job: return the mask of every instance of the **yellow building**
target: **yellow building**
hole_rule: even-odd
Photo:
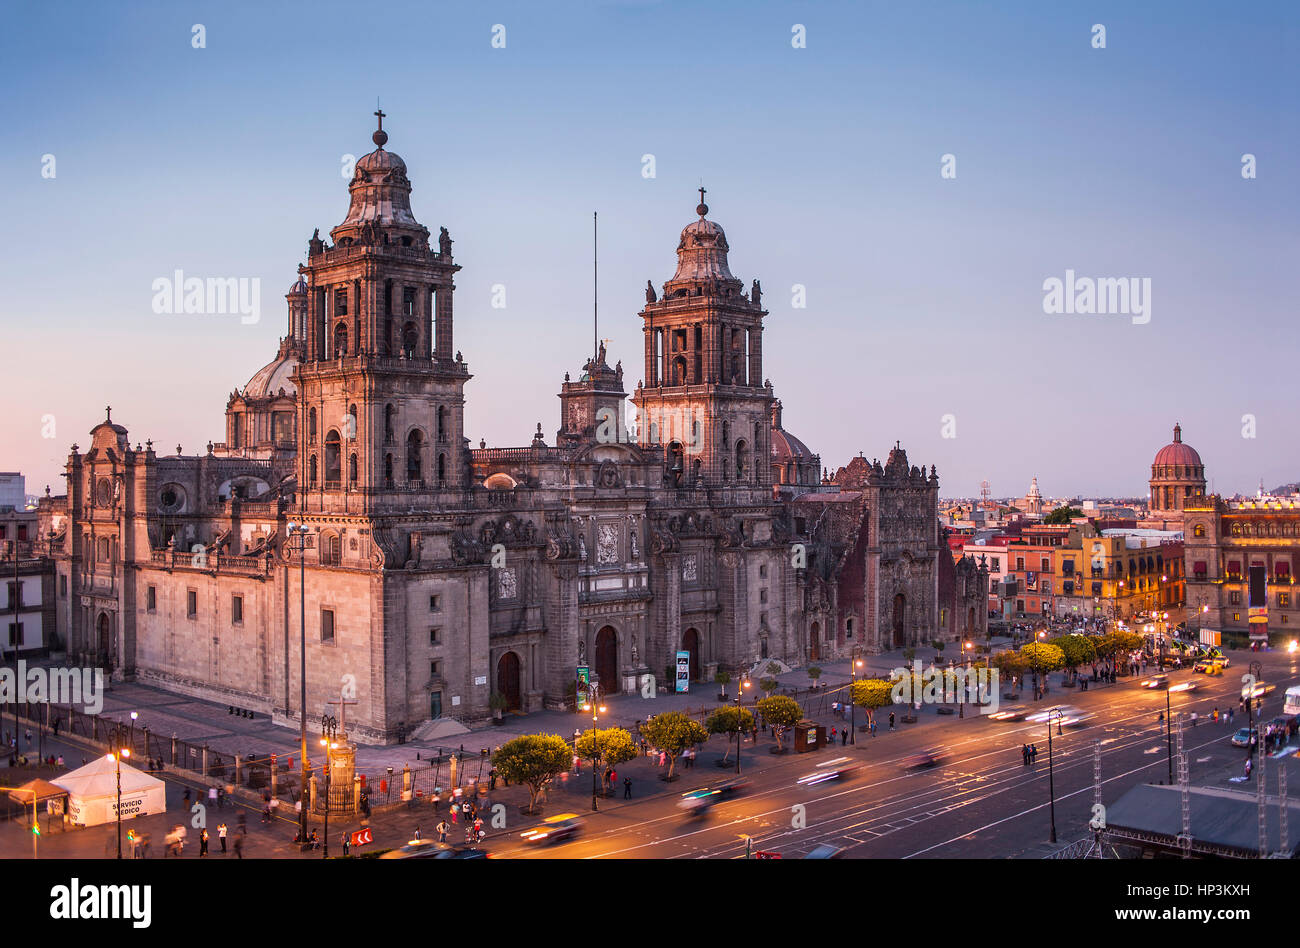
[[[1177,532],[1146,530],[1109,530],[1099,535],[1091,524],[1072,528],[1067,542],[1055,551],[1057,593],[1055,614],[1091,618],[1100,617],[1128,620],[1140,613],[1168,613],[1171,622],[1179,621],[1183,606],[1185,587],[1182,564],[1182,538]]]

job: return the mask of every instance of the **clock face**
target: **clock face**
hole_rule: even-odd
[[[112,489],[111,484],[108,478],[99,478],[96,489],[97,495],[97,501],[100,506],[106,506],[110,505],[112,497]]]

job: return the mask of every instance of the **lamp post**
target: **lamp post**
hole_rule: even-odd
[[[1253,732],[1253,715],[1256,701],[1255,688],[1262,680],[1262,663],[1258,661],[1252,661],[1249,665],[1249,672],[1252,683],[1246,690],[1246,701],[1248,716],[1248,734]]]
[[[301,772],[299,794],[299,838],[305,842],[307,838],[307,810],[309,771],[306,728],[305,615],[305,555],[307,526],[290,522],[287,527],[291,551],[298,550],[300,562],[300,738]],[[297,537],[296,546],[292,541]]]
[[[108,754],[108,758],[115,762],[116,776],[116,799],[117,859],[122,859],[122,834],[121,793],[121,761],[122,757],[130,758],[131,754],[130,749],[120,747],[120,729],[115,735],[114,744],[116,749]]]
[[[597,761],[598,757],[597,729],[599,713],[605,711],[604,707],[598,705],[598,685],[593,682],[589,687],[589,698],[592,709],[593,731],[592,754],[592,812],[598,811],[599,778]]]
[[[737,743],[736,774],[740,776],[741,770],[741,751],[742,743],[741,716],[740,712],[743,706],[743,693],[744,689],[750,687],[750,681],[747,673],[742,675],[738,682],[737,705]]]
[[[322,737],[320,742],[325,751],[325,798],[323,839],[323,858],[328,858],[329,838],[328,820],[330,803],[331,769],[330,751],[338,746],[334,740],[337,733],[338,723],[334,717],[329,715],[322,715]]]
[[[1050,842],[1056,844],[1057,838],[1055,822],[1054,795],[1053,748],[1052,741],[1052,721],[1054,717],[1057,721],[1058,733],[1062,733],[1061,728],[1061,720],[1064,716],[1063,712],[1058,709],[1051,709],[1047,715],[1047,727],[1049,747],[1049,804],[1051,825],[1050,830]]]
[[[855,646],[853,650],[851,662],[851,673],[852,681],[849,694],[851,710],[850,744],[856,746],[856,704],[853,693],[858,671],[864,664],[859,657],[861,647]]]

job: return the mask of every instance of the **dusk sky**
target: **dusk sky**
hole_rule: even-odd
[[[286,323],[284,299],[315,227],[326,237],[348,208],[343,156],[369,152],[378,98],[392,150],[408,163],[415,216],[434,233],[449,228],[458,264],[455,343],[470,366],[465,430],[474,445],[528,445],[537,422],[553,444],[563,373],[579,374],[592,340],[592,211],[600,212],[600,330],[634,390],[643,368],[640,310],[647,278],[657,286],[673,274],[679,230],[693,219],[702,180],[713,219],[725,227],[736,277],[762,280],[767,310],[763,366],[784,406],[784,424],[835,469],[860,452],[883,459],[897,438],[913,462],[937,465],[943,496],[975,495],[986,478],[995,496],[1023,494],[1035,474],[1045,496],[1144,495],[1152,458],[1181,421],[1184,439],[1201,453],[1212,490],[1229,494],[1300,479],[1295,423],[1300,71],[1300,5],[1293,3],[760,3],[302,3],[11,6],[0,42],[3,207],[6,221],[0,469],[24,471],[29,493],[62,492],[65,456],[105,414],[166,454],[223,440],[226,397],[274,356]],[[261,279],[261,318],[154,314],[152,282],[179,269],[189,276]],[[1150,279],[1150,317],[1044,313],[1044,280],[1077,277]],[[1255,155],[1257,178],[1242,178],[1242,155]],[[1093,23],[1106,26],[1106,48],[1092,48]],[[956,178],[940,177],[943,155],[955,155]],[[206,48],[191,46],[193,24],[205,26]],[[806,27],[806,48],[792,48],[793,25]],[[494,24],[505,25],[506,48],[492,48]],[[794,285],[806,287],[806,309],[791,306]],[[492,307],[493,285],[505,286],[505,308]],[[42,177],[44,155],[54,155],[56,176]],[[642,177],[645,154],[654,156],[656,177]],[[1243,437],[1243,415],[1254,416],[1255,438]],[[943,438],[945,415],[954,416],[956,438]]]

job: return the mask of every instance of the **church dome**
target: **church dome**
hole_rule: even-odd
[[[305,281],[300,278],[290,287],[287,295],[294,296],[306,296],[308,292],[308,288]]]
[[[771,454],[773,461],[781,462],[805,460],[814,457],[812,453],[802,441],[793,435],[781,429],[773,429],[771,435]]]
[[[382,115],[381,128],[372,136],[376,149],[357,160],[349,187],[350,205],[344,221],[330,232],[336,243],[350,238],[373,242],[376,228],[393,228],[415,232],[427,238],[427,231],[414,217],[410,205],[411,184],[407,176],[407,164],[397,155],[383,148],[389,137],[382,129]],[[402,235],[413,238],[417,234]]]
[[[1152,464],[1156,467],[1172,466],[1191,467],[1200,467],[1203,463],[1197,451],[1181,441],[1181,426],[1176,424],[1174,430],[1174,442],[1164,446],[1156,455]]]
[[[280,357],[258,370],[244,387],[242,394],[247,399],[261,399],[277,396],[282,388],[287,396],[293,396],[297,390],[290,377],[298,363],[297,357],[291,353]]]

